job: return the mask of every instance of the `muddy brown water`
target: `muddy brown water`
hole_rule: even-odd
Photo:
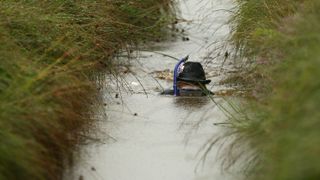
[[[103,91],[103,100],[107,105],[103,111],[97,111],[97,121],[92,133],[99,141],[91,141],[81,146],[73,167],[65,172],[65,179],[112,180],[206,180],[212,179],[227,180],[238,179],[241,175],[235,171],[223,171],[221,167],[221,158],[218,153],[219,147],[213,146],[208,154],[204,156],[212,141],[224,131],[223,127],[215,126],[214,123],[223,122],[226,118],[224,114],[210,99],[203,97],[191,98],[160,96],[158,92],[165,88],[172,88],[172,82],[155,78],[152,73],[156,71],[162,71],[166,69],[172,69],[177,61],[153,51],[181,58],[189,54],[192,61],[200,61],[204,66],[208,77],[213,82],[207,87],[213,91],[226,88],[218,85],[219,81],[231,67],[221,65],[224,61],[224,55],[228,48],[226,41],[230,32],[230,28],[227,23],[231,13],[225,10],[231,10],[234,6],[231,0],[184,0],[179,3],[181,15],[186,21],[180,22],[176,27],[184,33],[175,38],[163,43],[158,43],[146,48],[146,51],[133,52],[136,57],[131,60],[130,72],[116,78],[112,76],[105,76],[106,87]],[[214,96],[216,102],[224,103],[223,99]]]

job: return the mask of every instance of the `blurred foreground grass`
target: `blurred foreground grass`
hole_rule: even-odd
[[[286,179],[295,180],[307,179],[312,180],[320,179],[320,126],[320,69],[320,0],[269,0],[265,1],[247,0],[240,0],[238,12],[234,18],[234,25],[233,40],[242,57],[244,66],[249,68],[239,75],[250,91],[251,96],[244,116],[240,115],[237,117],[245,117],[232,120],[234,131],[241,137],[240,144],[246,141],[254,152],[251,157],[252,162],[246,162],[251,165],[250,171],[251,179],[268,180],[282,180]]]
[[[136,45],[140,42],[162,38],[167,26],[174,16],[171,0],[141,0],[137,1],[123,0],[116,1],[88,0],[84,1],[72,0],[64,0],[44,1],[40,0],[22,1],[5,0],[0,2],[0,132],[0,179],[60,179],[63,166],[63,160],[70,150],[82,126],[90,122],[90,110],[87,104],[93,101],[96,88],[89,75],[97,68],[112,69],[112,57],[120,48],[125,48],[129,45]]]

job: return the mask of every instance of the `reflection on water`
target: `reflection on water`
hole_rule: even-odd
[[[211,147],[205,162],[203,156],[208,148],[208,144],[212,143],[221,133],[223,129],[214,125],[214,123],[223,122],[226,118],[219,108],[207,97],[176,97],[160,96],[156,90],[162,87],[172,87],[172,82],[163,80],[155,80],[150,74],[155,71],[161,71],[174,68],[176,61],[158,53],[146,52],[141,52],[130,68],[133,73],[117,78],[123,81],[116,81],[110,77],[106,78],[108,86],[103,92],[104,101],[107,105],[104,112],[96,114],[98,120],[97,125],[99,133],[95,133],[98,139],[102,139],[102,143],[95,142],[82,146],[79,154],[79,158],[71,169],[65,173],[65,179],[114,180],[203,180],[214,179],[225,180],[234,179],[234,175],[222,172],[216,154],[218,147]],[[190,53],[190,59],[202,61],[205,66],[206,72],[221,72],[219,58],[210,58],[211,50],[220,47],[222,43],[211,43],[216,41],[223,42],[229,33],[229,27],[224,25],[227,21],[229,14],[224,11],[211,12],[215,9],[229,9],[233,6],[231,0],[187,0],[181,3],[182,16],[188,20],[177,25],[181,29],[189,36],[190,41],[183,41],[178,39],[174,41],[155,44],[159,48],[153,49],[177,57],[183,57]],[[213,83],[218,81],[219,77],[211,78]],[[221,87],[214,86],[209,90],[214,90]]]

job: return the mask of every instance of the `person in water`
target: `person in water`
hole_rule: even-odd
[[[189,58],[187,57],[183,59],[176,65],[174,73],[174,82],[173,89],[169,89],[162,92],[161,94],[165,95],[186,96],[203,96],[213,94],[213,93],[209,91],[205,86],[211,82],[211,80],[206,79],[204,70],[202,66],[199,62],[187,62],[185,61]]]

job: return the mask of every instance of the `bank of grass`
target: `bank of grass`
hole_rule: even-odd
[[[141,0],[137,1],[123,0],[115,1],[89,0],[85,1],[71,0],[59,0],[51,1],[33,0],[31,1],[0,1],[0,8],[0,129],[0,179],[60,179],[63,166],[63,161],[70,152],[71,148],[78,139],[78,135],[84,125],[91,123],[89,104],[93,101],[96,90],[95,83],[91,81],[91,74],[98,69],[114,71],[111,58],[121,49],[137,45],[141,42],[159,39],[167,32],[166,28],[175,16],[171,0]]]
[[[240,77],[248,88],[251,96],[244,114],[238,115],[239,119],[234,117],[231,122],[234,131],[242,142],[234,142],[237,143],[248,142],[250,147],[254,152],[252,158],[254,165],[250,167],[250,179],[269,180],[320,179],[320,133],[319,129],[320,121],[320,70],[320,2],[316,0],[270,0],[266,1],[245,0],[238,1],[239,5],[238,13],[234,17],[234,25],[233,40],[243,60],[246,70]]]

